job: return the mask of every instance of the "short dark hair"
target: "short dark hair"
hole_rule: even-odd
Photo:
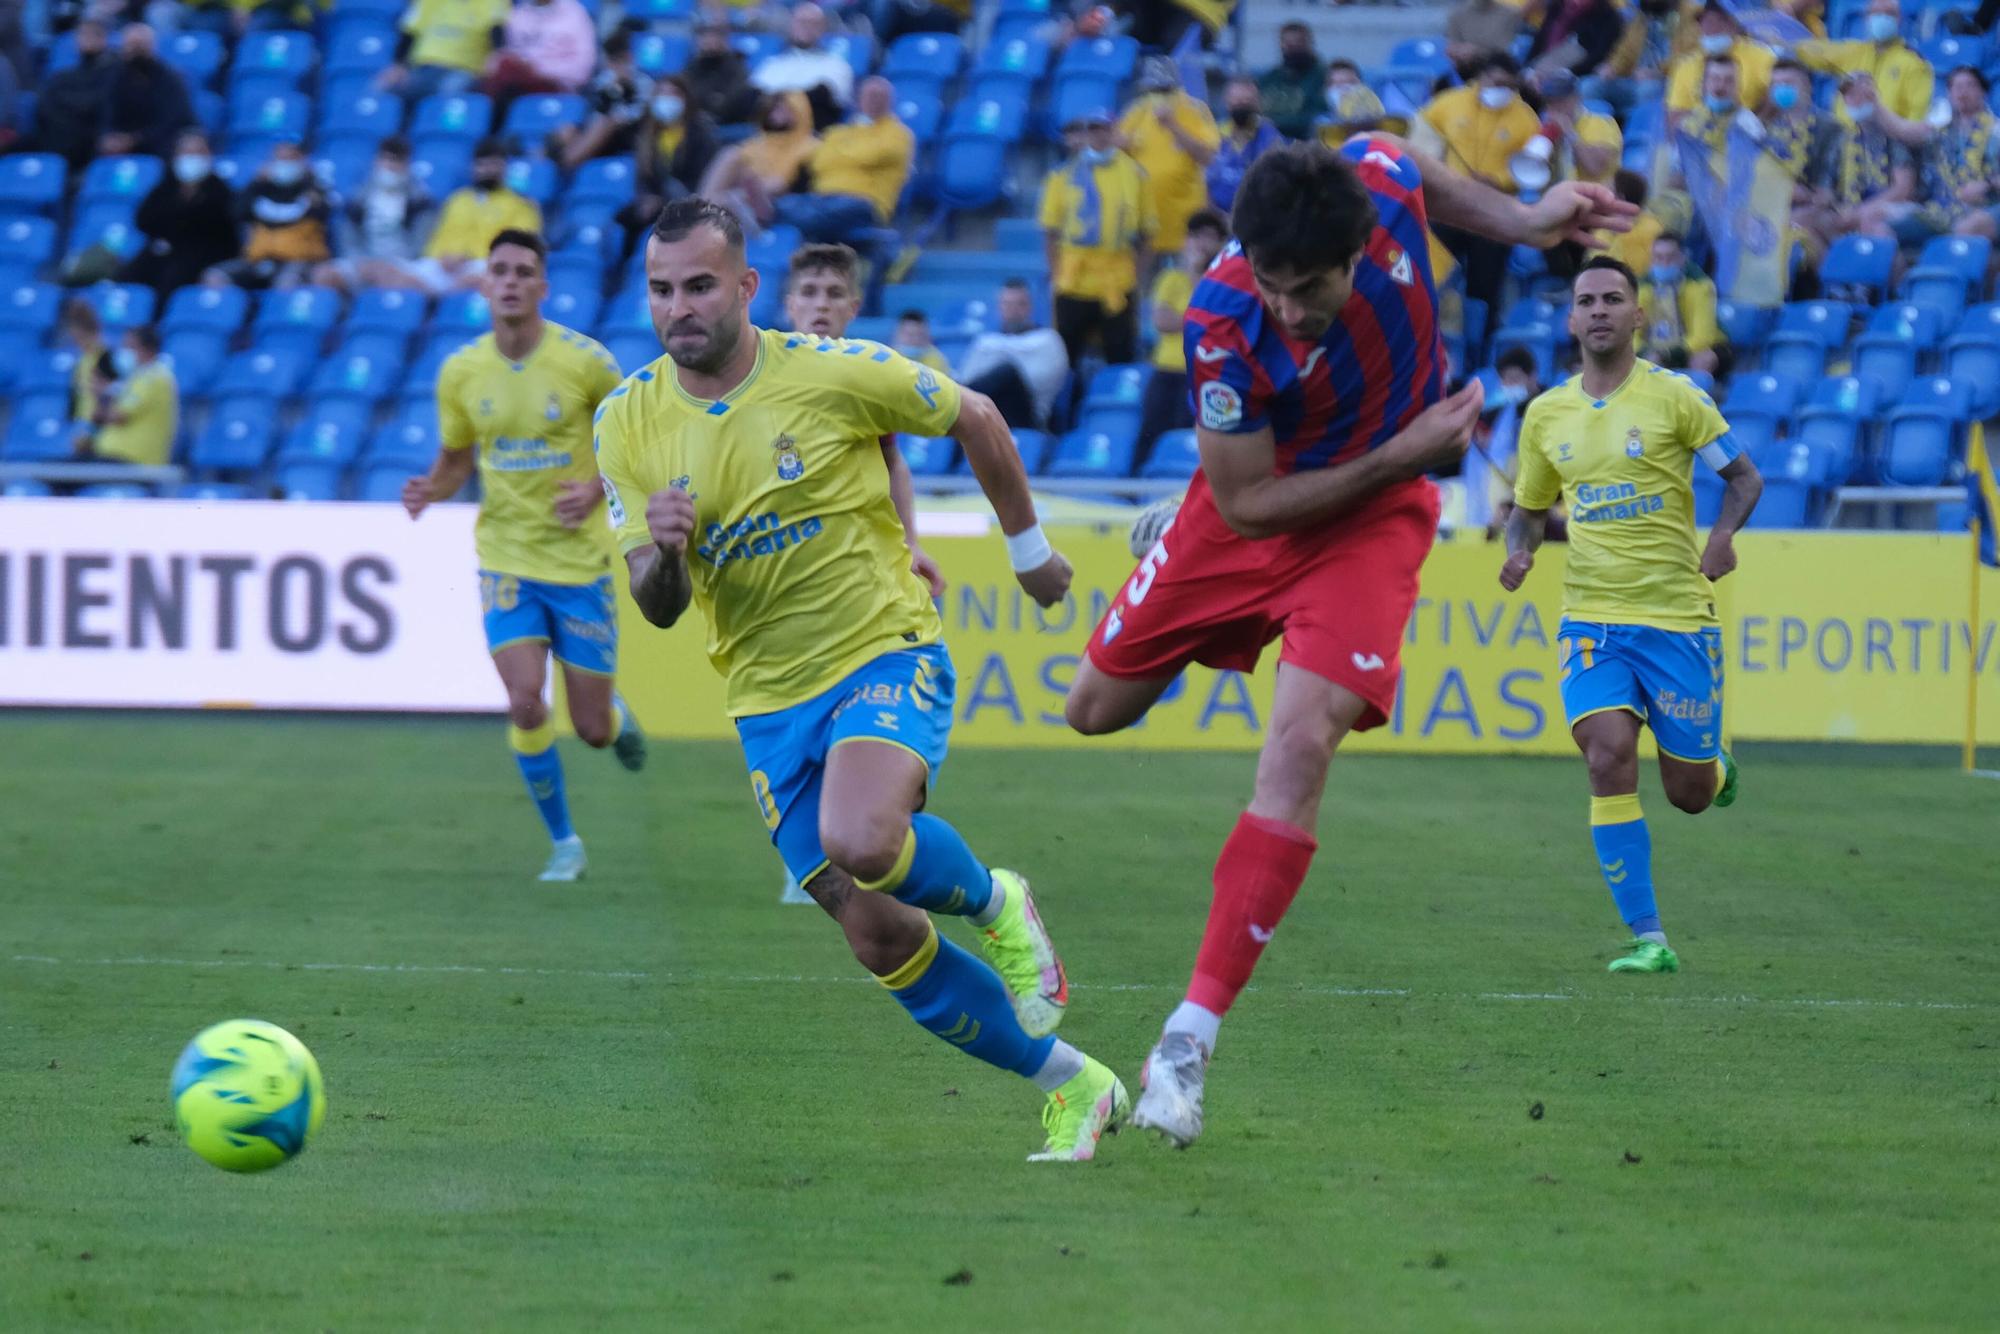
[[[480,139],[475,145],[472,156],[476,159],[481,158],[510,156],[510,145],[507,139],[499,135],[490,135]]]
[[[916,321],[928,325],[929,319],[927,312],[918,308],[910,308],[902,311],[897,317],[899,321]]]
[[[1336,58],[1327,62],[1326,68],[1329,75],[1335,70],[1345,70],[1355,73],[1358,77],[1361,72],[1359,66],[1354,62],[1345,58]]]
[[[1992,86],[1988,77],[1979,69],[1967,64],[1955,67],[1948,71],[1943,78],[1947,89],[1952,81],[1961,74],[1969,75],[1977,82],[1983,93],[1990,94]]]
[[[1229,234],[1229,219],[1220,211],[1211,207],[1204,207],[1195,211],[1188,219],[1185,230],[1190,233],[1197,231],[1207,231],[1217,233],[1226,239]]]
[[[1032,288],[1030,283],[1023,277],[1016,276],[1005,279],[1001,285],[1003,290],[1018,290],[1032,295]]]
[[[133,326],[126,331],[128,336],[135,340],[149,355],[156,355],[160,352],[162,345],[161,335],[155,326],[149,324]]]
[[[1233,206],[1234,233],[1253,262],[1299,270],[1322,270],[1347,266],[1362,250],[1378,219],[1372,196],[1349,161],[1321,144],[1293,144],[1266,152],[1254,162],[1241,183]]]
[[[607,59],[617,59],[628,55],[631,50],[631,33],[621,26],[610,33],[604,40],[602,46],[603,52]]]
[[[1300,21],[1288,21],[1282,25],[1279,31],[1281,36],[1293,33],[1304,33],[1309,39],[1314,35],[1310,25]]]
[[[741,225],[735,214],[726,207],[699,196],[690,196],[670,202],[664,207],[656,219],[651,232],[652,237],[666,243],[679,242],[699,228],[708,226],[719,232],[732,252],[741,255],[746,247]]]
[[[526,229],[516,228],[506,228],[495,234],[487,249],[489,256],[501,246],[513,246],[529,250],[545,265],[548,254],[547,242],[540,234]]]
[[[1619,199],[1643,207],[1648,198],[1650,189],[1647,177],[1641,172],[1620,168],[1614,173],[1613,184],[1614,192]]]
[[[1774,62],[1772,71],[1774,75],[1779,72],[1796,72],[1810,78],[1811,72],[1805,65],[1790,56],[1786,56]]]
[[[801,247],[792,254],[788,267],[787,286],[805,274],[818,271],[832,272],[846,280],[851,287],[858,284],[859,256],[852,248],[844,244],[809,244]]]
[[[1598,254],[1588,259],[1579,269],[1578,278],[1594,270],[1605,270],[1614,271],[1622,277],[1632,294],[1636,296],[1639,285],[1637,277],[1632,268],[1622,261],[1608,255]]]
[[[1475,78],[1496,70],[1515,78],[1521,75],[1521,64],[1510,54],[1503,51],[1493,51],[1477,62],[1471,77]]]
[[[1685,240],[1680,233],[1670,230],[1664,230],[1655,237],[1653,242],[1654,246],[1663,241],[1670,242],[1685,250]]]
[[[401,134],[391,134],[380,140],[377,146],[377,153],[406,160],[411,157],[411,146],[409,140]]]
[[[95,306],[85,297],[72,297],[64,303],[61,319],[62,324],[82,324],[101,331],[102,325]]]
[[[1517,344],[1508,348],[1499,354],[1494,363],[1496,372],[1512,369],[1522,371],[1533,377],[1539,377],[1539,368],[1535,355],[1529,348]]]

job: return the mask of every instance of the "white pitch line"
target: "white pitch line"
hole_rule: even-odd
[[[58,967],[122,967],[208,969],[224,968],[376,974],[531,976],[656,981],[671,985],[864,985],[873,979],[851,975],[718,975],[659,973],[642,970],[596,970],[460,964],[408,964],[272,961],[248,959],[207,960],[143,956],[65,959],[47,955],[15,954],[9,963]],[[1283,986],[1261,989],[1276,993],[1351,999],[1390,999],[1520,1003],[1552,1003],[1628,1001],[1668,1005],[1731,1005],[1818,1009],[1875,1009],[1935,1011],[1984,1011],[2000,1009],[2000,1003],[1956,1002],[1914,999],[1764,997],[1746,994],[1720,996],[1527,992],[1421,992],[1407,988]],[[1138,983],[1072,983],[1074,989],[1101,992],[1179,992],[1178,985]]]

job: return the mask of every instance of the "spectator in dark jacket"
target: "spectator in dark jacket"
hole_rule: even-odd
[[[214,283],[233,283],[252,290],[297,286],[313,268],[331,258],[328,233],[333,207],[298,144],[287,142],[275,145],[271,157],[248,187],[238,195],[239,215],[248,228],[241,258],[212,269],[205,278]]]
[[[695,101],[713,122],[726,125],[741,124],[751,120],[758,108],[760,93],[751,83],[745,59],[729,45],[727,24],[719,20],[705,17],[696,27],[696,50],[683,72]]]
[[[120,280],[154,287],[163,305],[171,292],[198,279],[208,269],[236,258],[240,248],[235,198],[229,187],[213,174],[213,157],[206,135],[197,130],[186,130],[177,139],[169,173],[140,203],[134,222],[147,239],[146,247],[120,271]]]
[[[72,170],[79,170],[94,156],[114,77],[120,71],[116,58],[107,53],[106,27],[99,20],[86,20],[75,27],[79,63],[48,78],[39,89],[32,140],[35,147],[64,157]]]
[[[1324,111],[1322,91],[1325,80],[1325,66],[1317,55],[1312,29],[1303,23],[1291,22],[1280,30],[1280,64],[1259,76],[1257,82],[1265,113],[1280,132],[1290,138],[1299,139],[1311,136],[1314,119]]]
[[[550,151],[558,155],[565,169],[572,170],[586,161],[597,157],[626,156],[633,152],[652,91],[651,80],[637,68],[628,31],[621,29],[613,31],[603,42],[604,65],[583,92],[590,106],[590,117],[579,126],[562,126],[550,135]]]
[[[158,58],[153,30],[142,23],[125,27],[120,38],[121,64],[112,82],[103,121],[99,151],[106,155],[139,153],[164,157],[173,145],[179,131],[195,123],[190,98],[179,73]]]
[[[666,203],[695,193],[719,149],[714,129],[705,112],[693,102],[690,87],[681,75],[666,75],[655,84],[640,131],[635,157],[637,177],[635,197],[618,218],[630,234],[649,229]]]
[[[1553,6],[1531,42],[1527,64],[1545,73],[1559,68],[1580,75],[1595,73],[1616,47],[1625,27],[1625,20],[1611,0],[1564,0]]]

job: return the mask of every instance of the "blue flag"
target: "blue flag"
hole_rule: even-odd
[[[1994,458],[1988,452],[1983,422],[1976,422],[1969,426],[1966,457],[1968,498],[1972,511],[1979,521],[1979,558],[1987,566],[2000,567],[2000,541],[1996,540],[1995,521],[2000,518],[2000,475],[1996,475]]]

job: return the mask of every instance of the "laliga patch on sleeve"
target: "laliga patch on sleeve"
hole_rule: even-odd
[[[1234,388],[1221,381],[1212,381],[1202,385],[1199,392],[1199,415],[1202,426],[1217,430],[1230,430],[1240,425],[1243,419],[1243,407],[1241,397]]]
[[[601,483],[606,497],[608,518],[610,525],[614,530],[622,527],[625,522],[625,513],[618,489],[608,477],[600,476]]]

